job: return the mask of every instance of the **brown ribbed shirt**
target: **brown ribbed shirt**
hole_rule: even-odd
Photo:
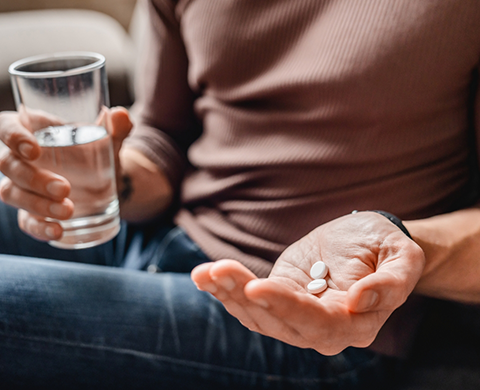
[[[149,3],[150,24],[143,52],[137,91],[138,123],[128,143],[142,151],[165,171],[179,193],[180,207],[175,219],[212,259],[230,258],[239,260],[259,275],[266,276],[278,255],[289,245],[322,223],[357,209],[383,209],[404,218],[421,218],[452,210],[467,202],[474,174],[470,158],[475,154],[473,132],[475,84],[474,77],[480,58],[480,1],[476,0],[182,0],[154,0]],[[382,350],[396,354],[399,349],[391,344]]]

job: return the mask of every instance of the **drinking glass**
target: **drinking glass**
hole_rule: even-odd
[[[38,119],[31,129],[41,148],[41,156],[31,164],[46,169],[64,177],[70,182],[71,190],[69,197],[74,204],[74,213],[71,219],[59,221],[48,218],[45,219],[60,223],[64,230],[62,239],[48,242],[53,246],[68,249],[77,249],[95,246],[110,240],[118,233],[120,224],[112,140],[103,123],[104,109],[109,106],[109,99],[105,63],[105,59],[101,54],[86,52],[69,52],[25,58],[12,64],[9,69],[17,111],[27,120],[33,116]]]

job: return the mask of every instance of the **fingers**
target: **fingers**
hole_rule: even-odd
[[[67,180],[60,176],[44,170],[41,170],[27,163],[21,159],[5,150],[0,157],[0,171],[4,173],[16,186],[24,190],[55,200],[60,200],[68,196],[70,191],[70,185]]]
[[[251,280],[256,279],[256,276],[249,270],[237,261],[231,260],[223,260],[214,263],[210,270],[210,274],[213,281],[218,289],[217,294],[221,292],[225,293],[225,299],[232,299],[240,303],[243,302],[248,302],[243,291],[245,284]]]
[[[67,197],[70,191],[70,185],[67,180],[62,177],[47,171],[39,169],[27,163],[14,154],[5,149],[0,158],[0,169],[7,177],[3,178],[0,184],[0,198],[4,202],[14,207],[23,209],[40,216],[58,219],[69,219],[73,213],[73,204]]]
[[[125,139],[127,137],[133,126],[129,116],[128,110],[122,107],[116,107],[105,111],[104,124],[112,138],[112,141],[117,180],[117,185],[118,189],[122,189],[122,174],[123,170],[120,161],[120,150]]]
[[[107,115],[107,124],[114,140],[123,141],[128,135],[131,130],[133,125],[130,119],[130,117],[127,109],[123,107],[116,107],[111,109],[110,109]]]
[[[128,110],[122,107],[116,107],[111,109],[106,112],[105,124],[110,134],[111,134],[114,151],[114,155],[116,160],[116,164],[120,163],[119,162],[119,151],[125,138],[127,137],[133,126],[129,116]]]
[[[33,160],[39,157],[40,153],[40,148],[33,134],[21,123],[19,115],[14,112],[4,112],[0,114],[0,139],[12,152],[25,159],[29,160]]]
[[[200,265],[194,268],[191,273],[191,278],[199,290],[206,291],[213,294],[217,292],[217,288],[215,283],[213,282],[210,273],[210,269],[214,264],[213,262],[209,262]]]
[[[387,310],[391,312],[403,304],[413,289],[408,287],[407,278],[386,272],[377,271],[377,272],[368,276],[354,284],[348,291],[346,304],[352,312],[361,313],[376,310]]]
[[[244,287],[247,282],[256,278],[254,274],[238,262],[231,260],[221,260],[216,262],[203,264],[192,271],[192,278],[199,289],[209,292],[222,302],[230,313],[240,319],[246,321],[248,316],[245,312],[245,306],[251,303],[246,298],[243,291]]]
[[[236,261],[230,260],[222,260],[211,263],[202,264],[192,271],[192,279],[200,290],[208,291],[222,302],[228,312],[235,317],[245,326],[251,330],[258,331],[259,327],[257,323],[258,318],[260,320],[269,315],[262,308],[248,300],[243,293],[246,282],[256,279],[255,275],[245,267]]]
[[[316,319],[321,319],[322,322],[317,322],[315,326],[325,326],[328,322],[330,318],[327,312],[326,307],[318,297],[303,292],[295,291],[283,282],[270,279],[265,279],[261,280],[254,280],[248,283],[245,287],[245,295],[249,300],[266,309],[273,316],[281,320],[292,329],[296,329],[295,333],[300,334],[299,330],[303,329],[304,325],[314,324]]]
[[[285,321],[285,317],[292,316],[292,300],[282,301],[282,299],[294,297],[286,292],[278,297],[274,294],[276,289],[290,289],[288,287],[262,279],[257,279],[254,274],[238,262],[231,260],[222,260],[212,263],[203,264],[192,271],[192,278],[199,289],[210,292],[223,303],[227,311],[235,317],[245,326],[249,329],[294,345],[308,347],[307,343],[299,333]],[[255,296],[256,292],[263,293],[267,290],[271,294],[264,297]],[[248,287],[252,293],[252,297],[247,297],[245,293]],[[281,301],[281,307],[275,308],[276,301]],[[266,290],[261,288],[257,288],[254,286],[266,286]]]
[[[59,224],[55,222],[47,221],[40,217],[31,214],[24,210],[19,210],[18,215],[18,222],[20,229],[37,239],[42,241],[57,240],[61,238],[63,230]]]
[[[16,185],[8,178],[3,178],[0,184],[0,197],[2,201],[16,208],[23,208],[30,212],[40,216],[64,220],[69,218],[72,216],[74,207],[72,201],[67,198],[56,201],[46,198],[25,190]]]
[[[192,279],[200,290],[208,291],[223,303],[228,312],[237,318],[245,326],[251,330],[297,345],[304,345],[305,341],[294,327],[290,327],[286,320],[290,317],[297,318],[298,306],[298,299],[291,288],[282,284],[263,279],[257,279],[254,274],[237,261],[229,260],[222,260],[216,262],[203,264],[195,268],[192,272]],[[294,313],[291,312],[294,307]]]
[[[280,281],[267,279],[250,281],[245,288],[245,295],[251,300],[263,306],[273,320],[266,322],[259,322],[259,332],[303,348],[312,348],[325,355],[333,355],[338,353],[349,346],[366,347],[372,343],[381,325],[387,319],[387,314],[382,312],[355,314],[349,311],[345,303],[346,292],[330,289],[319,297],[292,289]],[[276,323],[275,328],[270,325]]]
[[[287,316],[291,310],[292,304],[298,307],[300,296],[306,296],[306,294],[296,294],[295,291],[283,284],[271,279],[267,279],[265,280],[253,280],[245,286],[245,295],[250,300],[265,308],[270,309],[280,316]]]
[[[64,178],[44,170],[40,170],[27,162],[40,156],[40,148],[33,135],[21,122],[21,116],[16,113],[0,113],[0,139],[8,146],[0,152],[0,170],[10,179],[5,179],[0,186],[0,197],[7,203],[13,206],[23,208],[36,213],[43,208],[50,208],[55,206],[45,204],[47,200],[59,202],[70,193],[70,184]],[[24,114],[31,119],[36,126],[44,126],[53,122],[42,113]],[[34,207],[30,207],[27,203],[28,200],[34,200]],[[60,215],[69,214],[57,210]],[[25,192],[29,192],[28,196],[24,196]],[[42,200],[39,198],[48,198]]]
[[[329,289],[320,298],[295,289],[282,278],[270,279],[258,279],[240,263],[228,259],[212,263],[203,264],[192,271],[192,278],[199,289],[210,292],[222,302],[227,310],[251,330],[302,348],[313,348],[326,355],[334,355],[350,345],[364,347],[372,342],[379,328],[378,324],[384,322],[385,314],[372,313],[352,314],[345,305],[346,292]]]

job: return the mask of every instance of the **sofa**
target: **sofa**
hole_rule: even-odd
[[[0,63],[0,110],[14,109],[13,99],[7,67],[16,60],[29,56],[54,52],[77,50],[98,52],[106,56],[106,65],[112,106],[118,105],[129,106],[133,101],[133,76],[135,52],[135,32],[140,23],[135,23],[141,13],[135,10],[136,0],[16,0],[0,2]]]

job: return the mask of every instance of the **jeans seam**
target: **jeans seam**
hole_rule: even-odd
[[[175,239],[177,237],[182,233],[180,230],[173,228],[167,234],[162,240],[159,245],[155,252],[157,254],[156,255],[152,257],[152,259],[149,264],[150,265],[157,265],[157,267],[161,260],[163,255],[168,247]]]

